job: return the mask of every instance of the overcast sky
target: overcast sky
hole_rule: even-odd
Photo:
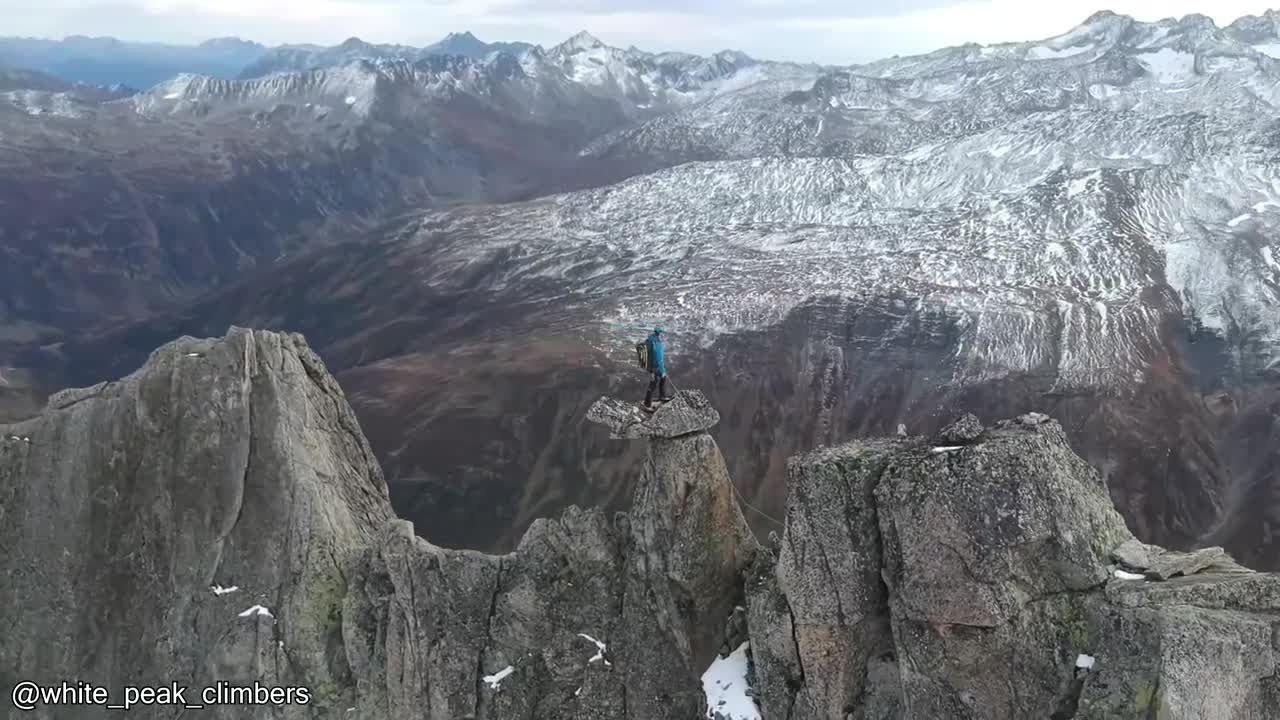
[[[268,44],[308,42],[333,45],[355,34],[366,41],[426,45],[451,31],[471,30],[484,40],[524,40],[549,46],[584,28],[611,45],[705,53],[730,47],[763,58],[834,63],[860,62],[891,55],[917,53],[971,41],[982,43],[1036,39],[1065,32],[1097,9],[1108,9],[1150,21],[1200,12],[1224,25],[1244,14],[1261,14],[1270,4],[1243,0],[1118,0],[1095,6],[1050,0],[981,0],[970,2],[944,0],[229,0],[0,0],[0,34],[59,38],[69,34],[110,35],[125,39],[190,43],[213,37],[234,35]]]

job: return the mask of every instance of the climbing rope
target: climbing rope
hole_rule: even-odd
[[[730,483],[734,490],[735,494],[741,504],[754,511],[765,518],[775,523],[781,527],[785,528],[785,523],[780,521],[756,507],[747,502],[736,486],[730,478]]]
[[[744,506],[781,527],[785,528],[785,523],[764,512],[747,501],[730,477],[730,483],[739,502]],[[674,391],[673,395],[678,395],[679,391],[672,380],[668,380]]]

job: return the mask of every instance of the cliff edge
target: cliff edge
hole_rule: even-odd
[[[718,419],[699,393],[686,393],[667,407],[667,418],[685,418],[677,437],[652,437],[631,512],[614,516],[576,508],[534,524],[514,553],[499,556],[438,547],[414,535],[411,524],[394,517],[381,472],[339,387],[300,336],[234,328],[222,339],[183,338],[158,349],[140,370],[116,382],[58,393],[40,417],[0,429],[0,615],[6,626],[0,645],[0,683],[92,683],[121,698],[125,685],[186,685],[194,696],[220,684],[307,688],[307,701],[278,706],[134,707],[136,717],[325,718],[688,718],[705,713],[706,699],[699,677],[721,646],[726,615],[741,601],[742,573],[759,550],[735,502],[724,459],[706,430]],[[39,706],[24,718],[100,718],[101,707]]]
[[[910,718],[1234,720],[1280,716],[1280,578],[1242,568],[1218,547],[1179,554],[1137,542],[1112,505],[1100,475],[1073,452],[1059,424],[1036,413],[986,427],[969,415],[931,438],[868,439],[792,458],[785,531],[765,548],[750,535],[712,430],[720,418],[700,392],[688,390],[647,418],[619,400],[601,398],[587,415],[619,440],[644,442],[646,452],[630,510],[611,516],[575,507],[533,525],[515,551],[500,556],[434,546],[393,515],[381,472],[340,389],[300,336],[236,329],[220,340],[183,338],[158,349],[140,370],[116,382],[58,393],[41,416],[0,431],[0,683],[91,683],[119,694],[125,685],[187,685],[196,699],[203,688],[224,685],[307,688],[288,705],[135,706],[136,717],[594,720],[831,720]],[[101,718],[101,707],[39,706],[23,718]],[[743,662],[733,678],[707,671],[730,660]],[[722,703],[731,686],[739,704]]]
[[[1280,711],[1276,610],[1280,609],[1280,577],[1242,569],[1218,547],[1180,554],[1136,542],[1111,502],[1100,475],[1072,451],[1059,424],[1043,415],[1031,414],[986,428],[969,415],[932,438],[866,440],[813,452],[790,461],[787,527],[773,558],[756,566],[748,591],[755,678],[768,720],[931,718],[1098,720],[1105,718],[1220,719],[1276,716]]]

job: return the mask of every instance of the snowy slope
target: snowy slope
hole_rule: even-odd
[[[1273,113],[1280,96],[1277,51],[1280,39],[1254,34],[1243,42],[1237,32],[1219,29],[1202,16],[1143,24],[1125,16],[1101,12],[1067,33],[1041,41],[990,46],[968,45],[825,72],[809,83],[803,68],[794,68],[791,75],[772,69],[769,77],[781,91],[770,94],[724,91],[673,114],[595,142],[587,151],[599,157],[642,155],[676,147],[698,159],[755,157],[764,154],[817,155],[905,153],[937,140],[979,133],[1035,112],[1097,108],[1164,115],[1211,109],[1255,116]],[[776,84],[786,78],[793,81],[786,89]]]
[[[1053,373],[1065,388],[1124,382],[1145,366],[1169,304],[1179,304],[1192,325],[1231,339],[1245,368],[1280,367],[1280,248],[1275,247],[1280,213],[1280,62],[1266,51],[1279,40],[1275,13],[1219,28],[1202,15],[1150,23],[1100,12],[1069,31],[1047,39],[986,47],[971,45],[840,69],[761,62],[731,51],[707,57],[612,48],[584,32],[555,47],[475,59],[437,54],[418,59],[358,59],[343,65],[236,82],[186,75],[116,104],[150,121],[208,122],[232,116],[254,127],[288,126],[296,135],[391,126],[422,138],[444,166],[465,165],[455,141],[433,141],[443,121],[480,147],[498,149],[496,166],[528,148],[530,123],[548,130],[547,146],[529,158],[530,168],[562,167],[563,153],[590,179],[635,175],[622,183],[515,205],[426,212],[423,227],[468,238],[439,260],[442,271],[497,256],[511,258],[493,278],[495,288],[527,280],[553,280],[595,303],[601,344],[615,343],[609,329],[664,316],[704,343],[726,332],[765,327],[817,296],[857,303],[872,295],[898,295],[957,324],[957,383],[1032,371]],[[22,95],[0,101],[25,123],[37,115],[87,112],[45,97]]]
[[[285,46],[273,49],[241,74],[241,80],[255,80],[278,76],[295,76],[315,71],[357,66],[379,67],[446,63],[481,68],[495,64],[518,64],[529,78],[549,84],[570,84],[597,97],[615,101],[628,113],[647,117],[767,78],[775,72],[796,73],[802,66],[809,82],[818,76],[817,67],[757,61],[739,52],[726,50],[706,57],[681,53],[649,53],[634,48],[622,49],[609,46],[583,31],[549,49],[522,43],[485,43],[469,33],[453,33],[434,45],[423,47],[371,44],[354,37],[334,47],[306,46]]]
[[[613,98],[640,111],[651,111],[682,107],[715,95],[768,79],[777,73],[794,73],[801,66],[779,63],[760,63],[740,52],[725,51],[706,57],[677,53],[650,54],[636,49],[625,50],[609,46],[583,31],[545,52],[539,49],[525,54],[521,61],[535,75],[542,68],[553,68],[576,83],[600,95]],[[816,78],[816,68],[807,68],[807,78]]]
[[[1274,119],[1280,111],[1280,64],[1199,16],[1148,25],[1105,12],[1055,39],[989,49],[969,46],[827,74],[803,90],[786,89],[804,81],[776,77],[722,93],[592,144],[586,153],[603,159],[649,153],[708,158],[601,188],[521,206],[434,216],[430,223],[487,239],[472,248],[521,246],[525,261],[506,278],[573,278],[583,293],[625,297],[602,310],[601,328],[622,327],[666,317],[706,343],[722,333],[768,326],[813,297],[859,298],[895,292],[960,324],[958,383],[1050,368],[1064,389],[1129,382],[1145,367],[1162,331],[1161,288],[1168,286],[1194,326],[1247,342],[1242,364],[1257,369],[1280,363],[1280,249],[1280,139]],[[609,48],[579,37],[563,53],[609,56]]]

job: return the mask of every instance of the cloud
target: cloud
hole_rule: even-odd
[[[471,30],[484,40],[523,40],[550,46],[584,28],[612,45],[706,53],[727,48],[739,49],[758,57],[839,64],[863,62],[891,55],[921,53],[951,45],[1039,39],[1066,32],[1100,7],[1018,0],[851,0],[368,0],[64,0],[0,0],[6,34],[60,37],[71,34],[112,35],[128,40],[197,42],[210,37],[236,35],[268,44],[303,43],[335,44],[353,35],[374,42],[426,45],[452,31]],[[1106,7],[1148,21],[1202,11],[1223,25],[1242,15],[1265,12],[1269,3],[1243,0],[1115,0]]]

